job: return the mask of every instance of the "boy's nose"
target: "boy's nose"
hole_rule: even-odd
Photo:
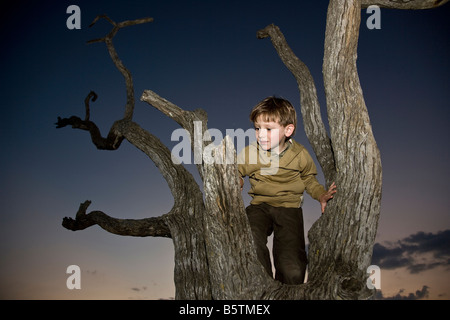
[[[267,136],[267,130],[265,129],[260,129],[258,133],[259,138],[263,138]]]

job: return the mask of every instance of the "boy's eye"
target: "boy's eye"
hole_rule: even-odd
[[[255,131],[259,131],[260,129],[261,128],[256,128],[255,126]]]

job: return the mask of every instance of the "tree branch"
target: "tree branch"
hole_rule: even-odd
[[[103,38],[91,40],[87,42],[89,44],[99,42],[105,42],[109,53],[115,65],[124,78],[125,79],[127,95],[127,101],[125,111],[124,119],[131,120],[133,115],[134,107],[135,103],[134,98],[134,90],[132,78],[130,71],[127,69],[119,58],[114,46],[112,42],[113,37],[115,36],[119,29],[129,26],[145,23],[152,22],[154,18],[146,18],[129,21],[125,21],[118,23],[116,23],[107,16],[105,15],[98,15],[94,20],[89,26],[90,28],[101,18],[105,19],[113,25],[113,28],[108,35]]]
[[[72,116],[69,118],[64,118],[58,117],[58,120],[55,124],[57,128],[62,128],[68,125],[75,129],[79,129],[89,131],[93,144],[100,150],[114,150],[118,149],[120,145],[123,140],[122,136],[116,134],[114,129],[115,123],[112,127],[106,138],[102,137],[99,129],[95,123],[89,120],[83,120],[76,116]]]
[[[202,149],[206,146],[206,142],[211,140],[207,128],[207,112],[199,108],[192,111],[188,111],[184,110],[150,90],[145,90],[139,100],[146,102],[177,122],[181,127],[188,131],[190,135],[191,145],[194,154],[202,154]],[[195,133],[194,121],[201,121],[201,132]],[[199,163],[197,167],[200,175],[203,180],[203,167]],[[199,143],[194,141],[194,137],[199,134],[201,134],[203,138]]]
[[[308,68],[294,53],[289,46],[284,36],[277,25],[272,24],[257,32],[257,37],[261,39],[269,37],[280,58],[287,68],[291,71],[297,82],[300,94],[300,100],[301,110],[305,132],[310,142],[324,173],[327,183],[331,183],[334,179],[335,171],[334,157],[331,143],[322,120],[316,89],[313,78]]]
[[[176,262],[174,273],[174,278],[177,299],[211,299],[211,292],[203,223],[204,208],[203,195],[193,176],[182,166],[173,164],[170,150],[157,138],[142,128],[137,124],[131,121],[134,107],[134,91],[131,75],[119,59],[112,43],[112,39],[119,29],[123,27],[153,21],[148,18],[116,23],[106,16],[98,16],[91,25],[95,24],[101,18],[105,19],[113,25],[113,29],[105,38],[88,41],[88,43],[105,42],[112,59],[116,66],[125,78],[127,93],[127,103],[124,118],[115,122],[111,128],[108,137],[118,137],[120,142],[125,139],[142,151],[153,161],[167,181],[174,199],[174,204],[170,212],[160,217],[137,220],[112,218],[100,211],[95,211],[85,214],[90,201],[81,204],[75,219],[63,218],[63,226],[71,230],[81,230],[96,224],[109,232],[121,235],[171,237],[174,244]],[[86,115],[84,121],[75,116],[68,119],[58,118],[57,129],[67,125],[89,131],[95,143],[101,150],[118,146],[118,144],[110,144],[108,138],[103,140],[96,125],[90,121],[90,113],[89,100],[95,101],[95,97],[92,92],[85,98]],[[187,128],[193,138],[195,120],[202,121],[203,133],[206,129],[207,116],[205,111],[199,110],[189,112],[185,111],[159,97],[155,103],[161,110],[173,118],[173,114],[179,113],[177,121]]]
[[[65,228],[73,231],[82,230],[94,225],[98,225],[105,230],[111,233],[124,236],[129,236],[144,237],[148,236],[157,237],[165,237],[170,238],[171,234],[169,229],[164,220],[164,216],[153,218],[148,218],[135,220],[131,219],[121,219],[113,218],[100,211],[93,211],[87,214],[86,215],[86,210],[92,202],[88,200],[80,204],[75,220],[67,217],[64,218],[62,224]]]
[[[366,297],[368,288],[364,285],[367,278],[366,270],[371,260],[373,245],[375,239],[380,209],[382,178],[380,154],[372,130],[368,111],[365,103],[357,69],[357,49],[361,17],[361,0],[331,0],[328,7],[324,49],[323,70],[324,86],[326,98],[328,118],[337,174],[336,179],[338,190],[334,198],[327,206],[325,214],[313,224],[308,233],[309,243],[309,253],[308,281],[319,282],[326,278],[333,291],[327,294],[328,298],[349,298]]]
[[[238,180],[238,172],[236,162],[236,155],[233,143],[230,137],[226,136],[222,143],[213,149],[210,155],[211,159],[206,159],[204,165],[204,182],[203,180],[205,203],[205,234],[208,256],[208,262],[214,299],[242,299],[251,296],[255,299],[260,298],[267,285],[273,281],[263,269],[262,265],[257,259],[250,228],[246,215]],[[246,274],[246,277],[236,277],[236,274]]]
[[[95,102],[98,96],[97,95],[94,91],[91,91],[85,99],[85,108],[86,110],[85,121],[89,121],[90,119],[90,106],[89,101],[92,99],[93,102]]]
[[[116,123],[112,126],[106,138],[102,137],[99,129],[95,123],[89,120],[90,118],[90,109],[89,100],[96,101],[97,95],[93,90],[85,97],[85,120],[83,120],[77,116],[73,116],[69,118],[64,118],[58,117],[58,120],[55,124],[57,128],[62,128],[69,125],[73,128],[88,131],[90,132],[91,138],[92,141],[97,148],[101,150],[114,150],[118,149],[124,138],[120,135],[116,134],[114,127],[115,128]]]
[[[383,8],[396,9],[416,10],[425,9],[430,9],[435,8],[441,6],[450,0],[405,0],[401,1],[397,0],[361,0],[361,7],[366,8],[371,5],[376,5]]]
[[[140,100],[146,102],[177,122],[182,128],[186,129],[189,133],[193,135],[194,129],[193,121],[203,121],[206,125],[207,119],[207,113],[202,109],[197,109],[193,111],[186,111],[177,106],[171,102],[161,97],[153,91],[149,90],[144,90]]]

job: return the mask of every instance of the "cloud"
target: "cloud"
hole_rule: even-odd
[[[414,293],[410,293],[406,295],[402,295],[404,291],[404,289],[400,289],[398,293],[396,295],[389,297],[384,297],[381,291],[377,291],[377,292],[374,298],[378,300],[378,299],[389,300],[416,300],[426,298],[428,298],[429,292],[429,287],[427,286],[423,286],[421,290],[416,290],[416,292]]]
[[[384,245],[376,243],[373,250],[372,264],[377,265],[383,269],[394,269],[404,267],[408,269],[411,274],[415,274],[441,266],[450,267],[450,230],[446,230],[434,234],[432,233],[419,232],[409,236],[395,243],[388,243]]]

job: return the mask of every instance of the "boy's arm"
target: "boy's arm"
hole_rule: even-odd
[[[316,177],[317,173],[317,170],[312,158],[311,157],[305,148],[299,155],[300,165],[299,163],[301,169],[300,174],[306,189],[306,192],[313,198],[319,201],[320,196],[326,192],[325,188],[318,182]]]
[[[315,174],[309,174],[307,175],[302,175],[302,179],[305,185],[306,191],[312,198],[318,201],[320,201],[320,197],[328,191],[317,181],[316,176]]]

